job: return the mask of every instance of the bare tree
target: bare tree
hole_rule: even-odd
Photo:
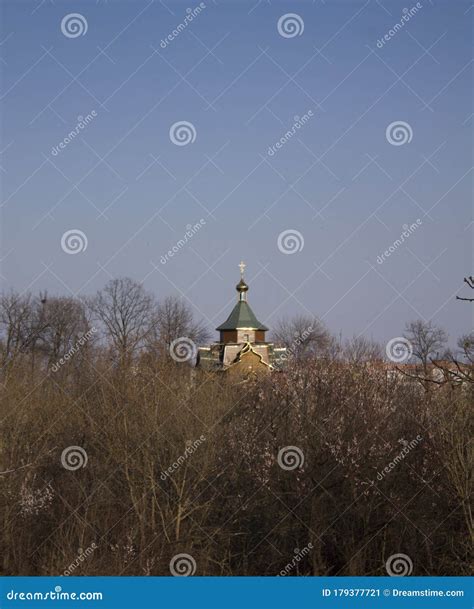
[[[433,361],[433,365],[442,373],[441,381],[438,381],[438,385],[449,381],[456,383],[474,383],[474,332],[460,336],[457,343],[458,351],[455,355],[448,351],[445,358],[447,362],[439,362]]]
[[[108,282],[105,287],[92,298],[86,302],[94,318],[103,324],[106,336],[112,341],[122,363],[129,362],[131,358],[144,343],[145,339],[150,335],[154,321],[153,315],[155,306],[153,297],[146,292],[141,284],[129,278],[117,278]]]
[[[275,342],[286,347],[295,359],[299,359],[324,352],[328,347],[330,343],[330,335],[323,323],[317,317],[305,316],[301,315],[290,319],[283,319],[278,322],[273,332],[273,338]]]
[[[426,374],[431,359],[438,357],[440,352],[446,344],[448,337],[445,331],[431,322],[427,322],[420,320],[416,320],[406,324],[404,337],[410,342],[414,355],[421,363]]]
[[[379,344],[362,336],[355,336],[345,343],[343,351],[343,358],[352,363],[360,363],[373,360],[382,360],[382,350]]]
[[[466,361],[474,365],[474,330],[473,332],[461,336],[458,340],[457,345],[460,351],[461,357]]]
[[[30,295],[22,296],[16,293],[12,292],[11,293],[2,295],[0,299],[0,325],[2,330],[3,348],[3,362],[4,364],[20,352],[25,350],[30,341],[31,324],[33,315]]]
[[[205,324],[201,321],[196,321],[191,308],[187,303],[176,297],[172,296],[168,296],[162,301],[158,303],[154,315],[153,331],[150,335],[150,339],[149,343],[151,348],[156,351],[160,351],[163,349],[168,349],[173,340],[182,337],[187,337],[197,344],[201,344],[210,338],[210,334]]]
[[[19,355],[29,353],[34,355],[38,341],[48,324],[44,313],[44,302],[41,298],[32,298],[31,294],[20,294],[12,292],[4,294],[0,297],[0,326],[2,337],[2,366],[13,362]],[[34,366],[34,357],[31,362]]]
[[[43,330],[38,340],[38,348],[46,354],[53,361],[57,360],[75,344],[79,338],[85,334],[89,329],[89,325],[86,317],[84,304],[77,299],[64,297],[43,298],[43,314],[45,322]]]

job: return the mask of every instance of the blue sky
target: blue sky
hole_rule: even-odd
[[[39,1],[1,2],[1,177],[1,268],[3,288],[69,294],[91,294],[112,277],[130,275],[158,297],[181,294],[212,329],[225,319],[233,303],[240,259],[246,260],[250,302],[258,317],[270,327],[282,316],[313,313],[323,318],[331,331],[348,336],[361,333],[383,342],[402,333],[405,322],[420,317],[446,327],[452,340],[473,326],[469,305],[454,300],[463,291],[462,276],[472,273],[472,3],[428,0],[390,37],[390,29],[417,3],[340,1],[207,1],[201,11],[164,49],[160,44],[199,2]],[[87,237],[87,249],[70,255],[61,247],[61,237],[69,230],[79,230]],[[195,141],[179,147],[170,139],[170,127],[182,121],[193,124]],[[83,35],[64,36],[61,21],[72,12],[81,14]],[[277,30],[281,16],[296,13],[298,34],[287,38]],[[201,218],[206,222],[164,265],[160,260]],[[313,116],[270,157],[267,151],[309,111]],[[295,231],[298,252],[290,253],[278,249],[278,236],[285,231]],[[52,152],[84,116],[96,115],[56,156]],[[417,218],[422,223],[380,264],[377,260]],[[408,140],[403,146],[390,143],[386,129],[399,121]],[[376,43],[387,34],[389,38],[380,49]]]

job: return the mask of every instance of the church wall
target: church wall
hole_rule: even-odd
[[[269,352],[268,345],[255,345],[254,344],[253,349],[258,355],[260,355],[265,363],[269,364]]]
[[[238,330],[237,331],[237,342],[241,343],[248,342],[254,342],[255,340],[255,336],[256,332],[254,330],[244,329],[240,329]]]
[[[230,330],[228,331],[221,331],[220,334],[220,341],[223,343],[234,342],[238,342],[237,337],[237,331]]]
[[[271,370],[261,362],[259,357],[256,353],[248,352],[250,353],[243,354],[240,361],[232,365],[226,372],[232,377],[243,377],[254,374],[266,374]]]

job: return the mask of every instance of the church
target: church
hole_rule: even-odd
[[[247,301],[248,286],[244,279],[245,264],[241,262],[239,266],[240,270],[240,280],[236,287],[238,295],[237,302],[226,320],[215,329],[219,332],[219,341],[208,346],[199,348],[197,356],[196,366],[207,371],[223,371],[241,376],[246,376],[273,371],[280,368],[280,364],[286,360],[286,347],[277,347],[272,343],[266,341],[265,333],[269,330],[265,325],[258,320]]]

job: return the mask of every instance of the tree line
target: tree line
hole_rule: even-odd
[[[198,575],[386,575],[392,556],[404,554],[414,575],[468,575],[474,527],[470,501],[472,490],[472,334],[461,338],[457,352],[446,352],[446,333],[428,322],[411,322],[403,332],[411,344],[419,375],[387,374],[383,347],[359,336],[347,341],[332,337],[320,321],[309,316],[283,320],[275,327],[274,340],[289,347],[291,354],[281,371],[235,381],[176,362],[166,354],[173,339],[184,335],[199,343],[209,338],[207,329],[186,304],[172,298],[157,302],[133,280],[119,278],[89,299],[6,294],[0,300],[2,458],[0,499],[2,523],[0,538],[2,573],[17,575],[170,575],[177,556],[185,555]],[[449,375],[442,384],[427,385],[425,371],[443,356],[443,361],[458,362],[468,381],[461,383]],[[92,328],[97,328],[54,373],[51,366],[64,358]]]

